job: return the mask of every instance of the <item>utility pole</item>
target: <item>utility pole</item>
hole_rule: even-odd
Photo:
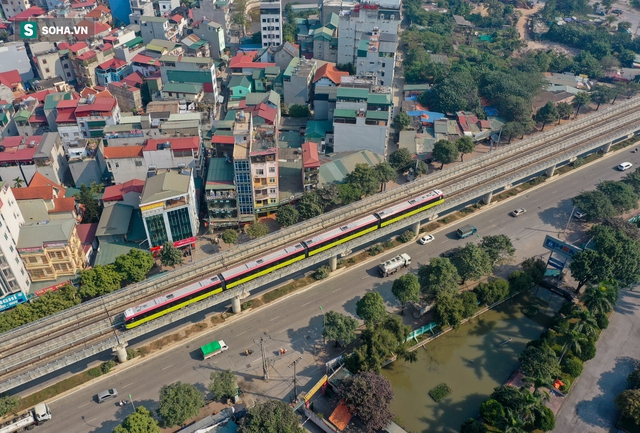
[[[269,381],[268,361],[267,361],[265,348],[264,343],[264,339],[262,336],[260,342],[261,346],[262,360],[263,367],[264,379],[265,381]]]
[[[300,356],[289,365],[290,368],[293,364],[294,373],[293,377],[294,391],[294,400],[296,400],[296,402],[298,397],[297,378],[297,364],[301,359],[302,361],[302,357]]]
[[[113,326],[109,312],[105,304],[104,299],[103,297],[99,298],[101,299],[103,307],[107,315],[109,322],[111,328],[113,332],[116,339],[117,344],[120,344],[118,335],[116,331],[113,327]]]
[[[576,206],[574,205],[568,219],[567,223],[563,232],[563,235],[567,233],[566,232],[568,228],[570,222],[573,217],[575,210]]]

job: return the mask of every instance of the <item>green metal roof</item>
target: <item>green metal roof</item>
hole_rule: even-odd
[[[143,42],[143,41],[142,37],[137,37],[129,41],[124,44],[127,48],[131,48],[139,44],[142,44]]]
[[[167,83],[164,87],[162,91],[165,92],[172,92],[190,94],[196,94],[202,91],[203,86],[201,84],[183,83]]]
[[[366,116],[367,119],[380,120],[388,120],[389,118],[389,112],[387,111],[367,111]]]
[[[211,158],[209,161],[209,165],[206,180],[205,190],[224,190],[235,189],[234,180],[234,171],[233,164],[228,163],[226,158]]]
[[[391,105],[392,101],[391,100],[391,95],[387,93],[369,93],[367,98],[367,102],[368,104],[379,105]]]
[[[356,118],[357,114],[355,110],[343,109],[335,109],[334,112],[334,118],[337,117],[352,117]]]
[[[329,41],[332,39],[333,35],[333,30],[329,28],[325,27],[322,27],[315,30],[314,29],[313,38],[315,40],[321,39],[324,40]]]
[[[336,13],[331,13],[328,17],[326,21],[325,26],[330,28],[337,29],[339,24],[339,17]]]
[[[319,184],[341,183],[345,181],[347,175],[355,169],[356,164],[361,163],[365,163],[373,167],[377,164],[385,161],[384,156],[372,152],[368,150],[364,150],[345,156],[334,159],[330,162],[323,163],[319,169]]]
[[[307,123],[307,127],[305,133],[305,140],[310,141],[318,142],[325,137],[326,133],[333,130],[333,124],[329,121],[320,121],[312,120]]]
[[[338,88],[337,99],[354,99],[367,100],[369,93],[367,89],[353,88],[345,88],[342,87]]]
[[[291,77],[293,74],[294,69],[298,66],[301,60],[297,57],[294,57],[290,62],[286,69],[284,73],[284,76]]]
[[[251,83],[249,79],[245,75],[239,76],[235,75],[237,76],[233,76],[229,83],[228,87],[231,88],[239,86],[243,87],[249,90],[251,89]]]
[[[0,123],[4,125],[8,123],[8,117],[6,112],[0,112]]]
[[[430,89],[431,85],[425,83],[423,84],[405,84],[402,89],[406,92],[407,91],[425,91]]]
[[[47,95],[45,99],[44,110],[50,110],[54,109],[57,105],[59,101],[64,100],[70,100],[72,96],[70,92],[58,92]]]
[[[25,110],[20,110],[16,115],[14,119],[17,121],[28,121],[30,118],[31,114],[29,111]]]
[[[222,135],[220,129],[229,129],[233,128],[234,122],[234,120],[225,120],[221,121],[217,121],[215,125],[216,127],[216,134],[214,135]]]
[[[279,75],[281,71],[279,66],[269,66],[264,69],[265,76],[266,75]]]

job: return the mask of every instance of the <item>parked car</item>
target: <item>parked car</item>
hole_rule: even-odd
[[[519,208],[511,212],[511,216],[516,217],[517,217],[525,213],[527,211],[523,208]]]
[[[628,162],[624,162],[620,164],[619,164],[617,168],[620,171],[624,171],[632,167],[633,165],[632,163]]]
[[[101,403],[105,401],[110,400],[118,396],[118,392],[117,389],[113,388],[112,389],[108,389],[97,394],[97,399],[98,403]]]
[[[450,258],[457,252],[459,248],[455,248],[448,250],[440,254],[441,257],[446,258]]]
[[[586,215],[586,213],[581,211],[580,209],[576,209],[574,212],[573,216],[578,219],[583,219]]]
[[[422,245],[424,245],[433,241],[436,238],[432,235],[426,235],[419,239],[419,243]]]

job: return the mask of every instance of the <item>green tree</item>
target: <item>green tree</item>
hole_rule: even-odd
[[[396,115],[393,121],[392,126],[395,130],[400,131],[401,131],[405,129],[410,125],[412,120],[410,116],[406,113],[402,111]]]
[[[595,284],[598,282],[611,277],[613,272],[613,263],[610,258],[594,250],[586,249],[575,254],[569,266],[573,277],[578,281],[578,285],[576,289],[578,293],[585,284]]]
[[[513,293],[531,289],[534,285],[533,280],[529,274],[523,271],[516,270],[509,275],[508,279],[510,291]]]
[[[269,400],[253,407],[248,410],[246,415],[241,422],[239,426],[238,433],[264,433],[268,432],[279,433],[304,433],[304,428],[300,426],[300,421],[290,405],[278,400]]]
[[[365,163],[360,163],[355,166],[353,171],[346,176],[347,182],[359,188],[365,196],[375,194],[378,190],[379,183],[377,174],[371,166]]]
[[[455,145],[457,149],[460,154],[460,161],[463,161],[464,154],[469,154],[473,152],[475,148],[475,144],[472,138],[467,136],[463,136],[455,141]]]
[[[336,345],[349,345],[356,337],[356,330],[358,326],[357,320],[352,317],[344,315],[334,311],[330,311],[324,315],[324,329],[322,335],[327,340],[335,340]]]
[[[632,390],[625,390],[614,399],[615,403],[619,410],[622,412],[623,416],[634,421],[636,424],[640,424],[640,389],[634,389]]]
[[[492,399],[489,399],[480,404],[480,414],[482,418],[488,425],[493,426],[497,426],[505,415],[504,407],[497,401]]]
[[[20,404],[21,398],[18,396],[12,396],[4,395],[0,397],[0,418],[12,413],[17,409]]]
[[[331,210],[341,204],[340,195],[340,190],[336,184],[327,184],[322,187],[315,190],[315,193],[318,197],[321,205],[325,211]]]
[[[634,191],[633,187],[627,183],[615,181],[604,181],[599,183],[597,187],[598,191],[602,192],[610,201],[617,213],[622,213],[630,211],[632,209],[637,209],[639,197]]]
[[[308,107],[309,106],[298,104],[294,104],[289,107],[289,114],[291,117],[300,118],[308,118],[310,115],[310,111]]]
[[[460,297],[449,292],[443,292],[436,294],[435,305],[435,315],[437,323],[443,328],[446,328],[450,326],[456,329],[460,326],[461,322],[464,318],[464,306]]]
[[[369,292],[362,297],[356,304],[356,314],[365,321],[366,324],[374,324],[383,320],[387,314],[383,298],[378,292]]]
[[[350,204],[361,199],[363,195],[362,189],[357,185],[347,183],[345,184],[340,184],[337,186],[340,202],[345,205]]]
[[[418,276],[420,284],[424,293],[431,297],[435,297],[440,293],[445,292],[455,294],[458,292],[458,282],[460,277],[456,268],[449,259],[436,257],[431,258],[428,265],[422,265],[418,271]]]
[[[129,283],[136,283],[146,279],[147,273],[154,267],[154,259],[151,253],[138,249],[133,248],[127,253],[117,257],[114,263],[117,271],[123,276],[125,281]]]
[[[559,113],[555,105],[552,101],[550,101],[539,109],[535,116],[535,121],[542,123],[542,130],[543,132],[545,125],[557,121],[560,117]]]
[[[574,110],[570,104],[563,102],[559,102],[556,107],[557,108],[558,116],[558,122],[560,123],[561,118],[562,119],[569,119]]]
[[[344,401],[349,411],[358,417],[364,423],[364,431],[367,433],[375,433],[387,427],[393,419],[393,415],[390,410],[390,405],[393,400],[394,394],[391,384],[386,378],[373,372],[362,372],[342,380],[338,388],[338,394]]]
[[[542,280],[546,271],[547,266],[545,261],[536,257],[532,257],[527,259],[522,263],[522,267],[524,271],[528,273],[532,278],[534,284],[539,284]]]
[[[324,208],[320,199],[318,195],[314,192],[306,192],[299,201],[298,206],[298,211],[300,216],[304,219],[309,219],[317,216],[323,213]]]
[[[172,266],[174,269],[177,265],[181,265],[183,262],[183,252],[174,246],[172,242],[166,242],[163,246],[160,255],[160,260],[163,266]]]
[[[570,330],[564,334],[565,342],[560,360],[560,363],[564,357],[570,351],[579,356],[582,352],[582,348],[589,340],[586,336],[574,330]]]
[[[82,184],[80,187],[80,192],[76,195],[76,199],[84,206],[83,215],[83,223],[95,223],[99,220],[101,212],[101,208],[98,202],[91,191],[86,185]]]
[[[501,135],[508,140],[507,144],[510,144],[512,138],[525,134],[525,130],[523,124],[519,122],[512,121],[506,123],[502,128]]]
[[[558,359],[554,351],[545,344],[540,347],[528,346],[519,356],[520,368],[525,375],[537,384],[550,384],[554,378],[558,377],[560,373],[558,365]]]
[[[579,113],[581,107],[590,105],[591,99],[591,98],[589,94],[585,92],[578,92],[580,93],[576,94],[572,102],[572,104],[576,109],[574,117],[576,117]]]
[[[265,236],[269,233],[269,229],[267,225],[261,222],[256,222],[249,225],[245,230],[248,235],[252,238],[257,238]]]
[[[462,279],[463,285],[468,279],[473,280],[477,280],[483,276],[488,275],[492,272],[492,265],[490,256],[486,251],[477,245],[472,243],[468,243],[465,247],[460,248],[454,256],[450,259],[452,264],[456,267],[459,275]]]
[[[588,286],[581,300],[587,308],[592,314],[606,314],[613,310],[613,304],[608,294],[606,285],[602,285],[598,286]]]
[[[389,162],[394,169],[398,170],[402,170],[406,169],[413,164],[414,160],[412,155],[407,148],[399,148],[390,154],[389,158]]]
[[[229,370],[225,371],[215,371],[211,373],[210,378],[211,382],[209,384],[208,388],[211,392],[214,400],[221,401],[225,398],[231,398],[237,395],[238,391],[236,374],[232,371]]]
[[[291,205],[286,205],[279,208],[277,212],[276,218],[276,222],[283,227],[290,226],[296,224],[299,220],[300,216],[297,210]]]
[[[486,425],[472,418],[469,418],[462,424],[460,429],[460,433],[487,433],[488,431]]]
[[[586,213],[585,219],[588,221],[600,221],[606,218],[610,218],[616,215],[617,213],[609,197],[601,191],[595,190],[597,191],[587,191],[580,194],[572,199],[573,205],[579,208]]]
[[[238,238],[238,233],[236,230],[232,229],[228,229],[223,232],[221,236],[223,241],[227,244],[234,244],[237,242]]]
[[[640,194],[640,167],[638,168],[637,168],[633,171],[626,174],[622,181],[632,186],[636,194]]]
[[[509,237],[503,234],[495,235],[483,236],[480,246],[487,254],[489,257],[492,268],[493,267],[506,262],[515,254],[515,249]]]
[[[418,160],[418,161],[415,168],[415,173],[416,177],[427,174],[429,169],[428,164],[421,160]]]
[[[377,164],[374,168],[374,170],[378,178],[380,185],[380,191],[386,190],[386,184],[397,179],[397,172],[388,162],[384,161]]]
[[[200,410],[205,404],[204,394],[193,385],[189,384],[184,384],[178,381],[169,385],[164,385],[160,390],[159,401],[157,411],[158,416],[161,418],[163,426],[170,427],[177,425],[182,425],[186,420],[195,416],[199,413]]]
[[[604,86],[600,85],[602,86],[597,86],[591,94],[591,101],[597,104],[596,112],[598,111],[601,104],[606,104],[611,102],[614,97],[614,93],[612,87]]]
[[[640,387],[640,369],[637,364],[636,367],[633,372],[628,375],[627,380],[632,388],[636,388]],[[2,412],[0,409],[0,414],[2,414]]]
[[[506,280],[499,278],[490,281],[487,283],[481,283],[472,290],[481,304],[490,305],[509,296],[509,285]]]
[[[459,296],[461,300],[463,308],[463,317],[467,318],[472,316],[479,310],[478,303],[478,299],[476,295],[473,291],[465,291],[461,293],[460,292]]]
[[[588,310],[583,309],[580,307],[572,312],[571,317],[579,320],[574,324],[574,329],[578,332],[588,337],[594,338],[598,333],[600,329],[597,322],[596,317]]]
[[[233,9],[234,11],[231,16],[232,23],[240,27],[242,31],[242,35],[245,36],[246,34],[246,28],[247,24],[246,15],[247,0],[238,0],[233,3],[234,8]]]
[[[418,302],[420,298],[420,284],[417,276],[413,274],[405,274],[394,281],[392,288],[392,293],[401,304],[402,306],[402,315],[404,315],[404,310],[406,302]]]
[[[123,277],[116,269],[114,265],[110,264],[102,266],[98,265],[90,269],[87,269],[80,272],[80,278],[81,286],[78,292],[83,301],[85,301],[112,292],[121,288]]]
[[[153,418],[152,413],[143,406],[139,405],[135,408],[135,412],[125,418],[122,423],[114,428],[113,433],[160,433],[161,431],[157,421]]]
[[[458,149],[455,144],[447,140],[438,140],[434,145],[432,153],[433,159],[438,162],[442,163],[440,169],[443,169],[444,165],[451,163],[457,160],[459,153]]]
[[[23,179],[21,177],[17,177],[13,179],[14,184],[13,187],[16,188],[21,188],[24,183],[25,183]]]

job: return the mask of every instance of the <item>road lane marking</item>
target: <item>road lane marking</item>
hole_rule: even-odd
[[[304,307],[312,303],[312,301],[311,301],[309,302],[308,302],[302,305],[301,307]]]
[[[338,291],[342,290],[342,288],[339,288],[335,290],[331,293],[334,293]]]
[[[88,424],[97,419],[97,417],[89,420],[85,420],[85,424],[86,423]]]
[[[168,365],[161,369],[161,371],[163,371],[173,366],[174,365]]]
[[[273,321],[279,318],[281,316],[277,316],[271,319],[269,320],[272,321]]]
[[[88,405],[92,403],[93,402],[89,402],[87,403],[86,403],[80,406],[77,407],[80,408],[81,408]]]
[[[244,331],[238,334],[236,335],[239,336],[245,334],[247,331]]]
[[[136,382],[132,382],[127,384],[121,387],[123,388],[124,389],[125,389],[130,386],[134,384]]]

